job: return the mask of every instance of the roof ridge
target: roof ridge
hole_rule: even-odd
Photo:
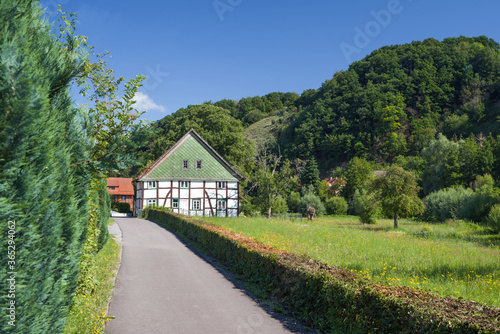
[[[228,172],[238,179],[241,180],[245,178],[240,174],[214,149],[192,128],[187,132],[174,144],[140,174],[133,180],[135,181],[148,176],[185,142],[190,135],[196,140],[220,163],[228,170]]]

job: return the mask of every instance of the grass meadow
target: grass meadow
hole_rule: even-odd
[[[356,217],[348,216],[318,217],[312,222],[305,219],[292,221],[262,218],[203,218],[204,221],[227,228],[234,232],[242,233],[272,247],[289,252],[308,256],[333,266],[345,268],[383,285],[402,285],[424,290],[440,295],[475,301],[492,306],[500,307],[500,235],[491,235],[480,226],[460,221],[449,222],[442,224],[430,224],[402,219],[398,230],[393,229],[393,221],[383,219],[372,225],[362,225]]]

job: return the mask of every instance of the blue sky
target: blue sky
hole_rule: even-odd
[[[143,118],[155,121],[188,105],[223,99],[238,99],[277,91],[302,93],[305,89],[318,88],[337,71],[348,69],[349,63],[360,59],[384,45],[402,44],[431,37],[440,40],[449,37],[485,35],[500,42],[498,22],[499,0],[470,1],[390,0],[326,1],[320,0],[303,1],[223,0],[169,0],[162,1],[144,0],[140,1],[120,0],[41,0],[42,5],[51,13],[61,4],[64,11],[77,12],[79,23],[77,29],[78,34],[87,36],[98,52],[109,51],[114,55],[108,64],[118,75],[128,78],[141,73],[149,77],[137,98],[139,107],[148,111]]]

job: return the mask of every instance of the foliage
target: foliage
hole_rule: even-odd
[[[352,201],[355,212],[359,217],[360,221],[364,224],[373,224],[377,223],[376,218],[380,209],[380,205],[377,194],[375,192],[371,192],[363,188],[360,188],[355,191]]]
[[[490,211],[488,215],[485,220],[486,225],[491,228],[495,231],[499,232],[500,230],[500,204],[496,204],[492,206]]]
[[[248,202],[244,201],[240,201],[240,210],[243,215],[251,217],[256,215],[258,208],[254,205],[251,202],[247,196],[247,198]]]
[[[300,179],[303,186],[305,186],[312,185],[314,188],[316,192],[318,192],[320,183],[318,166],[315,158],[314,157],[310,159],[309,159],[306,164],[303,172]]]
[[[484,221],[487,217],[492,207],[496,204],[500,203],[500,190],[497,188],[492,188],[484,186],[475,191],[469,188],[460,187],[446,188],[428,195],[425,200],[425,209],[423,218],[428,221],[438,221],[442,222],[448,219],[463,219],[473,221],[478,223]]]
[[[309,206],[313,207],[315,210],[315,217],[318,216],[322,216],[325,212],[326,210],[324,206],[319,197],[311,193],[306,193],[301,199],[298,206],[298,212],[304,216],[308,215],[306,213]]]
[[[257,200],[265,213],[266,209],[270,218],[273,206],[282,210],[283,205],[276,206],[276,202],[280,197],[283,203],[283,199],[297,181],[297,165],[287,160],[283,161],[283,157],[280,152],[276,153],[271,152],[264,142],[259,150],[255,163],[255,167],[251,179],[251,190],[255,191],[257,195]]]
[[[88,271],[88,279],[92,279],[93,283],[92,290],[88,285],[84,290],[83,287],[76,292],[73,300],[73,304],[69,314],[69,318],[63,332],[67,334],[104,333],[104,328],[107,321],[112,320],[106,314],[107,309],[114,285],[114,280],[120,261],[120,245],[116,243],[113,238],[109,238],[102,249],[96,255],[92,262],[91,271]]]
[[[342,197],[333,197],[326,200],[325,205],[327,214],[334,215],[343,215],[347,214],[348,208],[348,204],[346,200]]]
[[[401,166],[394,165],[388,168],[384,174],[375,178],[370,187],[375,190],[380,197],[383,210],[388,214],[394,218],[394,228],[398,228],[398,216],[416,216],[421,214],[424,208],[421,200],[418,196],[420,188],[418,185],[418,178],[414,172],[404,170]]]
[[[293,191],[292,190],[289,194],[287,202],[288,208],[289,208],[291,212],[298,212],[298,206],[301,198],[300,193]]]
[[[348,167],[345,172],[346,186],[344,192],[346,198],[352,198],[357,188],[363,187],[366,182],[371,179],[372,175],[373,168],[371,164],[367,160],[362,158],[355,157],[349,161]]]
[[[425,198],[425,210],[423,214],[423,218],[428,221],[436,221],[443,222],[447,219],[458,219],[460,209],[474,196],[474,192],[470,189],[459,186],[460,187],[446,188],[430,194]]]
[[[131,213],[130,206],[130,204],[129,203],[119,202],[112,202],[111,205],[112,210],[116,211],[120,213]]]
[[[1,235],[7,236],[8,221],[15,221],[15,265],[10,267],[7,256],[0,257],[0,281],[6,282],[8,272],[17,272],[15,279],[16,284],[15,299],[16,312],[15,327],[9,325],[7,316],[0,325],[0,333],[56,333],[61,331],[66,322],[77,280],[82,245],[85,238],[88,214],[89,172],[85,165],[77,165],[80,160],[89,158],[89,146],[76,112],[73,108],[68,87],[73,76],[78,72],[81,60],[76,49],[74,37],[69,33],[66,37],[67,42],[66,49],[51,33],[51,28],[43,18],[43,14],[36,2],[21,0],[16,2],[0,1],[0,15],[2,22],[0,37],[0,155],[0,218],[3,222],[0,226]],[[1,254],[7,254],[8,238],[4,237],[0,245]],[[5,292],[0,298],[0,303],[4,308],[10,302]]]
[[[494,106],[499,97],[496,84],[500,78],[500,51],[496,42],[484,36],[470,38],[461,36],[438,41],[432,38],[401,45],[384,46],[362,59],[351,64],[348,70],[338,72],[330,79],[325,81],[318,90],[308,90],[296,101],[299,111],[294,122],[283,133],[280,139],[281,146],[286,147],[287,158],[301,157],[313,154],[321,167],[324,161],[346,162],[354,156],[382,162],[390,162],[395,156],[409,153],[416,155],[433,140],[436,133],[443,132],[450,136],[468,135],[472,132],[477,135],[485,125],[493,131],[498,131],[498,126],[489,126],[498,114]]]
[[[458,185],[467,186],[475,180],[476,176],[490,173],[493,169],[494,158],[492,149],[489,141],[485,140],[477,144],[475,138],[471,137],[464,140],[454,141],[448,140],[444,135],[439,134],[438,138],[430,142],[429,146],[423,149],[422,157],[427,162],[422,174],[424,193],[428,194],[434,191],[449,187]]]
[[[278,196],[274,202],[272,207],[271,209],[272,213],[286,213],[288,210],[287,202],[283,197],[279,196]]]

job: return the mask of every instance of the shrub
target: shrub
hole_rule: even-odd
[[[343,215],[347,214],[348,208],[348,204],[346,200],[342,197],[333,197],[331,198],[326,200],[326,201],[325,205],[327,214],[338,215]]]
[[[496,204],[492,206],[490,211],[488,215],[485,219],[485,222],[487,226],[498,232],[500,231],[500,204]]]
[[[275,201],[272,206],[272,213],[286,213],[288,210],[288,208],[286,200],[280,196],[275,200]]]
[[[298,210],[301,214],[306,215],[306,212],[309,206],[310,206],[314,207],[315,211],[315,216],[320,216],[324,214],[325,212],[325,208],[319,197],[315,195],[311,194],[308,194],[301,198],[301,199],[299,203]]]
[[[355,210],[355,214],[358,215],[361,222],[367,224],[372,224],[376,223],[376,216],[380,209],[380,205],[375,192],[369,192],[364,189],[357,189],[354,194],[353,201],[353,205]]]
[[[249,201],[247,202],[240,202],[241,204],[240,210],[243,215],[251,217],[256,215],[256,213],[258,210],[258,208]]]
[[[424,202],[425,206],[425,210],[423,216],[424,220],[431,221],[438,221],[443,222],[447,219],[460,219],[460,216],[464,215],[465,210],[461,209],[474,195],[473,191],[460,186],[461,187],[447,188],[432,193],[427,196]],[[462,210],[461,214],[458,213]]]
[[[289,196],[287,202],[289,210],[290,210],[293,212],[298,212],[298,208],[300,201],[300,195],[298,192],[292,191]]]
[[[115,211],[122,213],[130,213],[130,204],[122,202],[113,202],[111,205],[112,209]]]
[[[423,218],[428,221],[438,221],[443,222],[447,219],[459,219],[470,220],[476,222],[481,222],[485,219],[493,206],[500,203],[500,196],[498,188],[482,187],[475,193],[472,189],[461,187],[455,187],[453,188],[446,188],[430,194],[425,200],[425,210]]]

